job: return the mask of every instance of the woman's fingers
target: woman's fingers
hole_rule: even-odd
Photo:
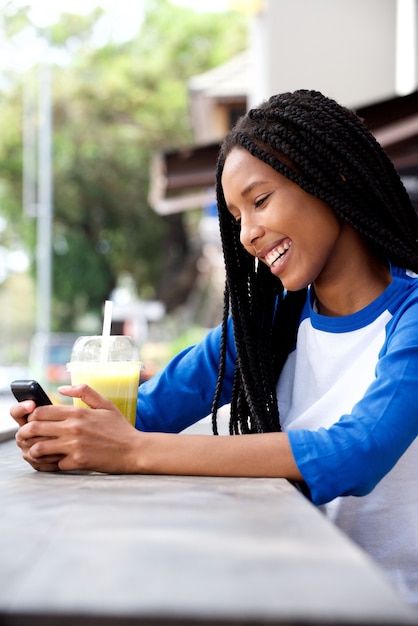
[[[26,424],[28,416],[36,407],[35,403],[31,400],[21,402],[17,403],[11,406],[10,410],[10,414],[21,427]]]
[[[62,458],[62,454],[53,454],[45,456],[39,459],[33,456],[32,451],[34,444],[38,443],[38,442],[50,440],[48,437],[38,437],[26,438],[22,437],[22,429],[18,430],[15,436],[16,442],[22,452],[22,456],[27,462],[31,464],[33,468],[39,471],[58,471],[59,469],[58,463]]]
[[[115,407],[110,401],[101,395],[86,384],[80,384],[82,385],[70,386],[62,386],[58,388],[59,394],[69,397],[78,398],[91,408],[98,409],[111,409]]]

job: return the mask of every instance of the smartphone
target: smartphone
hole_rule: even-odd
[[[16,380],[11,383],[11,390],[15,397],[20,402],[26,400],[33,400],[37,406],[50,405],[52,403],[48,396],[39,383],[34,380]]]

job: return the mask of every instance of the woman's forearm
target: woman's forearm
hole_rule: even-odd
[[[270,477],[282,477],[294,480],[303,480],[294,460],[286,433],[273,433],[232,436],[221,436],[155,433],[141,433],[138,439],[138,446],[135,456],[135,471],[139,473],[221,476]]]
[[[110,473],[127,473],[216,476],[267,477],[281,477],[298,481],[303,480],[293,457],[287,434],[275,433],[221,436],[143,432],[132,427],[123,415],[107,400],[86,385],[60,388],[62,395],[81,398],[90,408],[61,405],[35,408],[33,402],[23,402],[12,406],[11,413],[18,423],[29,413],[28,423],[22,425],[16,437],[17,443],[22,449],[24,457],[34,468],[41,471],[72,470],[86,470]]]

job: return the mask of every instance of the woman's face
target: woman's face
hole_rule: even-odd
[[[226,158],[222,176],[222,185],[228,209],[240,228],[240,241],[248,252],[270,267],[271,272],[280,279],[287,290],[293,291],[301,289],[316,281],[325,270],[330,270],[327,275],[334,275],[335,263],[342,263],[337,246],[342,230],[342,225],[330,207],[324,202],[309,194],[244,149],[234,148]]]

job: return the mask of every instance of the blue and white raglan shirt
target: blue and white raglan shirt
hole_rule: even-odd
[[[373,303],[353,315],[342,317],[321,316],[315,311],[314,292],[310,289],[299,327],[296,348],[288,357],[277,386],[282,429],[287,431],[294,458],[310,491],[313,502],[321,507],[329,518],[378,562],[404,597],[418,609],[418,325],[418,280],[416,275],[399,268],[392,268],[392,282]],[[209,413],[216,381],[221,330],[216,327],[200,344],[181,353],[160,373],[138,389],[137,429],[178,432]],[[235,360],[235,349],[231,331],[227,354],[227,370],[221,403],[229,403]]]

